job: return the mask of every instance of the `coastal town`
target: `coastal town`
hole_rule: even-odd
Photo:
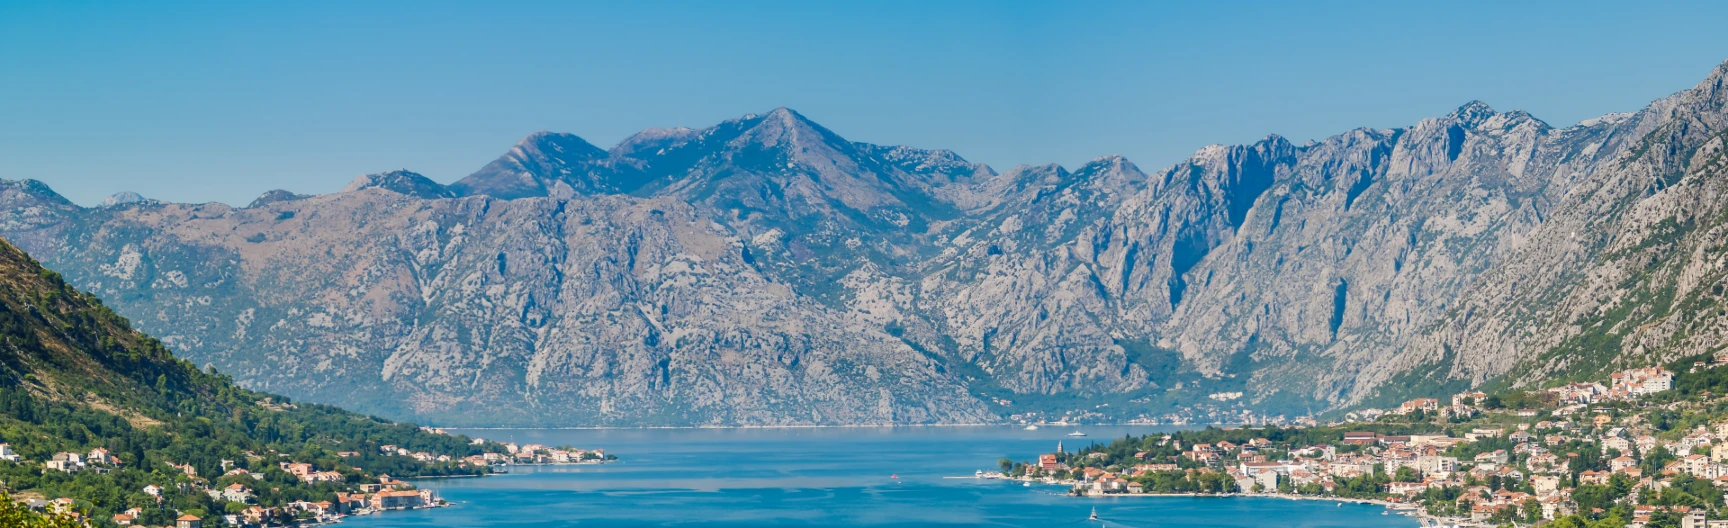
[[[292,455],[272,450],[260,453],[244,452],[240,458],[219,460],[220,473],[214,476],[202,475],[195,464],[164,461],[160,467],[146,468],[152,480],[130,495],[128,501],[137,504],[106,518],[92,517],[88,502],[68,497],[50,498],[20,494],[10,496],[25,508],[84,526],[122,526],[186,528],[231,527],[251,528],[309,526],[338,522],[348,516],[451,506],[436,491],[384,473],[374,475],[359,468],[361,459],[400,457],[420,464],[475,468],[474,475],[505,473],[513,465],[598,464],[617,459],[603,450],[490,441],[477,437],[468,441],[481,451],[464,457],[411,449],[390,444],[377,446],[376,452],[342,451],[334,453],[335,460],[299,461]],[[11,444],[0,443],[0,464],[39,467],[42,474],[109,475],[128,467],[127,462],[100,446],[85,453],[59,452],[44,460],[31,460],[14,451]],[[197,503],[220,505],[220,510],[170,507],[184,498],[195,498]],[[443,429],[421,428],[425,433],[448,435]],[[288,487],[300,488],[297,492],[283,490]]]
[[[1728,528],[1723,499],[1728,483],[1728,367],[1728,352],[1712,357],[1616,372],[1601,380],[1577,381],[1545,389],[1491,394],[1472,390],[1441,398],[1415,398],[1390,409],[1360,409],[1328,425],[1213,428],[1123,439],[1066,452],[1059,442],[1056,450],[1025,461],[1001,460],[1002,471],[989,476],[1068,487],[1070,495],[1092,497],[1214,494],[1364,502],[1386,506],[1387,512],[1420,517],[1424,522],[1448,526],[1546,525],[1559,527]]]

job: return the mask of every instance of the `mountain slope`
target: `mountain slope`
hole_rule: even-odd
[[[1509,373],[1508,384],[1528,385],[1555,376],[1587,374],[1608,367],[1651,364],[1723,349],[1728,321],[1723,312],[1725,271],[1721,252],[1728,239],[1723,193],[1728,177],[1723,151],[1728,132],[1728,64],[1723,65],[1697,86],[1657,102],[1641,111],[1568,132],[1588,139],[1587,155],[1573,161],[1575,183],[1531,237],[1547,243],[1528,245],[1486,279],[1426,343],[1432,349],[1471,349],[1485,352],[1458,358],[1450,367],[1456,376],[1482,380]]]
[[[0,477],[13,492],[31,496],[75,498],[81,508],[102,518],[130,507],[145,508],[147,518],[162,522],[184,512],[221,512],[223,505],[200,491],[164,493],[164,503],[137,492],[149,483],[176,490],[176,482],[204,485],[226,472],[225,462],[270,475],[274,491],[259,490],[258,503],[272,505],[300,499],[326,500],[343,487],[335,484],[309,485],[290,476],[278,483],[277,460],[314,463],[320,470],[341,471],[352,482],[374,482],[382,470],[398,476],[484,473],[484,469],[444,463],[423,463],[407,457],[377,457],[378,446],[387,444],[460,457],[502,446],[472,446],[467,438],[425,433],[410,424],[396,424],[320,405],[295,405],[282,399],[236,387],[229,378],[174,357],[162,343],[131,328],[130,323],[106,308],[95,297],[75,290],[6,241],[0,240],[0,425],[0,443],[7,443],[23,459],[0,463]],[[84,453],[101,447],[119,459],[103,477],[43,469],[43,462],[58,452]],[[188,466],[203,479],[167,467],[170,463]],[[363,451],[369,455],[338,459],[337,451]]]
[[[1007,416],[1236,420],[1328,410],[1487,383],[1532,383],[1546,376],[1708,352],[1720,341],[1713,318],[1719,142],[1725,116],[1721,67],[1700,85],[1640,110],[1558,129],[1524,112],[1495,110],[1479,101],[1401,129],[1360,129],[1300,145],[1274,135],[1250,145],[1207,147],[1173,166],[1149,172],[1120,157],[1103,157],[1080,167],[1028,166],[998,172],[945,151],[852,142],[784,107],[700,129],[653,129],[604,150],[568,134],[536,133],[478,172],[446,188],[424,179],[369,177],[341,193],[308,198],[280,192],[247,208],[146,202],[108,208],[78,208],[34,182],[0,182],[0,230],[82,285],[100,293],[173,346],[259,387],[396,416],[472,420],[456,410],[482,408],[485,424],[602,425],[968,422]]]
[[[738,234],[716,223],[699,221],[691,207],[667,200],[640,200],[624,197],[424,200],[380,187],[239,209],[218,204],[173,205],[81,215],[68,243],[56,246],[64,268],[94,270],[86,284],[130,307],[160,306],[146,323],[170,345],[217,364],[249,386],[394,416],[415,416],[443,423],[598,425],[974,422],[989,418],[958,384],[906,344],[796,294],[753,269]]]

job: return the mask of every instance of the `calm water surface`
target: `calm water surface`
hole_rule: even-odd
[[[1328,502],[1233,498],[1140,498],[1083,499],[1062,496],[1063,488],[963,478],[980,469],[995,469],[998,458],[1031,459],[1063,442],[1068,450],[1119,436],[1165,431],[1155,427],[1086,427],[1087,438],[1064,437],[1071,429],[1027,431],[1009,427],[941,427],[937,428],[658,430],[484,430],[459,432],[496,440],[605,449],[622,460],[606,465],[514,467],[508,476],[420,481],[423,486],[437,488],[455,507],[352,518],[342,525],[352,528],[455,526],[469,527],[640,526],[988,526],[1253,527],[1415,527],[1413,518],[1382,514],[1379,507]],[[1085,520],[1094,506],[1105,524]]]

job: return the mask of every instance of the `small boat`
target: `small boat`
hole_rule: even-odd
[[[1091,511],[1091,513],[1088,520],[1095,521],[1099,520],[1095,506]]]
[[[891,479],[898,479],[898,478],[897,474],[891,474]]]
[[[1068,434],[1065,436],[1074,437],[1084,437],[1088,435],[1080,431],[1077,430]]]
[[[1023,482],[1023,487],[1030,487],[1032,483],[1028,482]]]
[[[1037,425],[1027,425],[1024,429],[1024,430],[1031,431],[1035,431],[1039,429]]]

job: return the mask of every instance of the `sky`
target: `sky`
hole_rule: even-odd
[[[246,204],[266,189],[332,193],[360,174],[407,168],[448,184],[471,173],[535,130],[568,131],[606,148],[644,127],[705,126],[787,105],[850,140],[948,149],[1001,170],[1019,164],[1060,163],[1071,167],[1099,156],[1120,153],[1150,171],[1175,163],[1206,144],[1245,144],[1275,133],[1301,143],[1360,127],[1402,127],[1479,99],[1500,110],[1523,109],[1558,127],[1610,112],[1637,110],[1650,101],[1694,85],[1728,56],[1728,2],[1202,2],[771,2],[35,2],[0,0],[0,179],[40,179],[78,204],[91,205],[120,190],[168,201]]]

